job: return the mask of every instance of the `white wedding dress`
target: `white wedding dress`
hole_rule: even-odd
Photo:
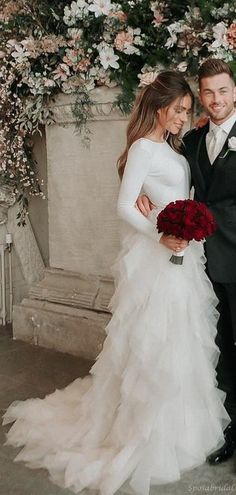
[[[16,459],[33,468],[46,468],[54,482],[77,493],[86,488],[103,495],[113,495],[118,489],[141,495],[147,495],[151,485],[171,482],[179,479],[181,473],[203,463],[207,455],[223,441],[223,430],[230,420],[223,406],[224,395],[216,387],[215,368],[218,357],[218,350],[214,342],[217,318],[216,301],[211,284],[204,271],[203,243],[191,242],[185,253],[183,266],[175,265],[169,262],[171,252],[157,241],[160,236],[155,228],[157,209],[147,219],[134,207],[141,188],[160,209],[172,200],[189,198],[189,169],[185,158],[177,153],[166,143],[158,143],[141,138],[131,146],[119,196],[118,209],[120,216],[131,225],[124,239],[122,249],[114,268],[116,288],[111,304],[113,316],[107,328],[107,337],[102,351],[87,378],[76,380],[64,389],[59,390],[43,399],[32,399],[13,403],[6,412],[4,423],[15,422],[8,433],[8,444],[23,447]]]

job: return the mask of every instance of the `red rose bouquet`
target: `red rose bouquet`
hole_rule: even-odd
[[[189,241],[194,240],[199,241],[214,233],[216,229],[216,223],[212,214],[205,204],[191,199],[184,200],[179,200],[169,203],[160,213],[157,218],[157,226],[158,232],[184,239],[184,240]],[[175,264],[183,264],[183,252],[179,254],[175,253],[171,256],[170,261]]]

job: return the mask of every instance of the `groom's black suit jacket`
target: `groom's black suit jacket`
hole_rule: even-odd
[[[213,281],[224,283],[236,283],[236,151],[230,151],[226,153],[228,146],[228,139],[236,135],[236,122],[231,130],[225,143],[221,151],[212,165],[209,160],[206,147],[206,135],[209,129],[209,124],[201,128],[192,130],[185,135],[183,140],[184,146],[184,153],[190,165],[192,177],[192,183],[195,189],[195,199],[204,202],[213,213],[217,223],[217,231],[206,239],[206,251],[209,275]]]

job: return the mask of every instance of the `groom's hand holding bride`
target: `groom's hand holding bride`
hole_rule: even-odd
[[[136,207],[146,218],[152,210],[157,207],[155,204],[150,201],[148,197],[144,194],[140,195],[142,196],[139,196],[136,202]]]
[[[150,201],[148,197],[144,194],[140,195],[142,196],[139,196],[136,202],[136,208],[146,217],[148,216],[153,209],[157,207],[157,205],[156,205]]]
[[[172,251],[179,252],[183,251],[188,245],[188,241],[183,240],[185,239],[176,238],[175,236],[163,234],[161,237],[159,242],[165,246],[168,249]],[[151,202],[147,196],[143,194],[143,195],[139,196],[136,202],[136,207],[146,218],[149,214],[156,206],[155,204]]]

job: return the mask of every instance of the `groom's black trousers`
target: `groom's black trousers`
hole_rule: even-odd
[[[219,300],[218,309],[220,313],[218,324],[218,330],[216,342],[220,350],[220,355],[217,367],[217,377],[219,388],[226,392],[225,406],[228,413],[231,418],[233,427],[235,427],[235,435],[236,433],[236,346],[235,342],[236,338],[236,283],[230,284],[212,282],[216,295]]]

